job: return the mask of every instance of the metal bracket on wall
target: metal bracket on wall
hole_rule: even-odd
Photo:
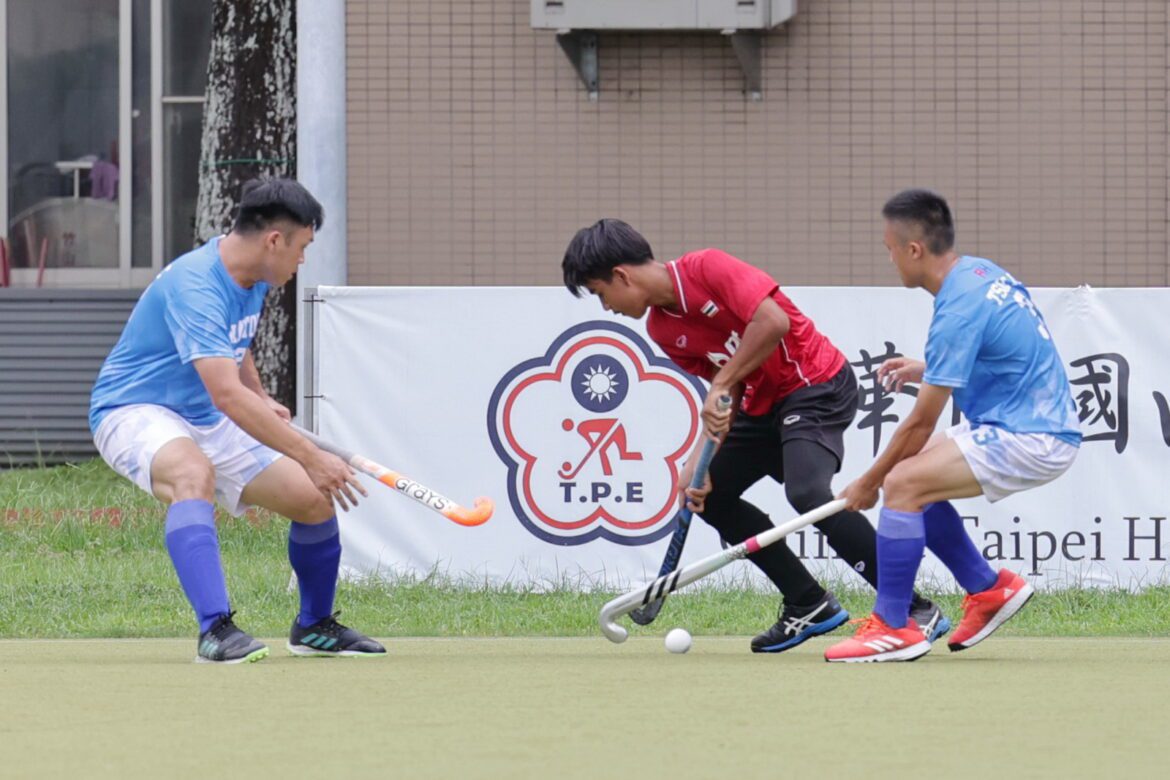
[[[557,41],[570,61],[587,91],[588,99],[593,102],[597,101],[599,96],[598,63],[598,36],[596,32],[577,30],[566,30],[557,32]]]
[[[599,100],[599,37],[597,32],[580,30],[560,30],[555,37],[586,89],[588,99],[592,102]],[[748,30],[726,29],[721,33],[729,39],[734,53],[744,75],[744,94],[751,100],[757,102],[762,100],[762,55],[764,34],[762,30]]]
[[[742,30],[728,29],[721,32],[729,39],[744,76],[744,94],[753,101],[762,101],[762,62],[763,32],[759,30]]]

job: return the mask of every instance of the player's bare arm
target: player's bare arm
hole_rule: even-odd
[[[244,384],[240,370],[232,358],[199,358],[194,364],[215,406],[253,438],[299,462],[315,485],[330,501],[335,501],[344,510],[357,503],[354,489],[364,496],[368,494],[350,467],[338,457],[317,448],[282,421],[260,396]]]
[[[846,500],[848,510],[862,510],[871,508],[877,503],[880,489],[887,476],[898,463],[919,453],[931,438],[939,418],[951,396],[951,388],[922,384],[915,405],[909,415],[896,430],[888,445],[870,468],[862,475],[847,486],[840,496]]]
[[[878,370],[877,375],[882,387],[888,392],[900,392],[905,384],[916,384],[921,383],[925,372],[925,365],[924,361],[906,357],[895,357],[884,361]]]
[[[292,416],[290,410],[271,397],[263,386],[251,350],[247,349],[240,368],[240,378],[244,385],[262,398],[271,410],[279,417],[286,422],[291,422]]]
[[[742,381],[758,369],[777,348],[789,331],[790,323],[788,316],[770,296],[762,301],[747,324],[739,347],[731,358],[720,369],[712,379],[711,386],[704,403],[702,414],[707,434],[715,438],[729,430],[732,419],[732,412],[739,404],[733,403],[731,409],[724,410],[718,409],[718,399],[725,395],[731,395],[738,401],[743,392]]]

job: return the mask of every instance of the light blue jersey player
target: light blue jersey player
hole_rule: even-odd
[[[199,625],[196,661],[237,664],[266,657],[268,648],[235,625],[219,555],[213,500],[237,516],[254,504],[290,519],[289,559],[298,581],[302,606],[292,625],[287,648],[296,655],[381,655],[383,646],[336,621],[333,606],[341,549],[335,502],[345,510],[363,490],[352,470],[340,459],[315,447],[288,425],[289,411],[265,393],[250,350],[268,288],[288,283],[304,259],[304,251],[324,220],[321,205],[294,180],[268,179],[246,183],[232,230],[175,261],[156,278],[136,305],[120,339],[104,363],[91,396],[90,420],[99,454],[116,471],[167,505],[165,543]]]
[[[878,594],[874,610],[852,638],[828,648],[826,661],[850,662],[915,660],[931,648],[908,612],[914,580],[925,548],[932,550],[968,594],[963,603],[964,616],[947,642],[952,652],[969,648],[986,638],[1022,607],[1034,592],[1031,585],[1015,572],[993,570],[973,543],[949,499],[985,495],[991,502],[1055,479],[1073,464],[1082,438],[1064,366],[1043,319],[1025,287],[1006,271],[985,258],[960,256],[954,249],[954,228],[950,210],[944,199],[927,190],[907,190],[893,197],[884,207],[886,245],[905,286],[923,288],[936,297],[924,362],[907,358],[892,358],[880,367],[879,376],[888,389],[900,390],[906,382],[921,383],[914,406],[874,465],[842,492],[849,508],[866,509],[876,505],[880,489],[884,499],[878,526]],[[933,432],[951,396],[967,419],[943,432]]]
[[[946,432],[957,443],[988,499],[993,502],[1019,491],[1048,482],[1068,468],[1082,438],[1066,372],[1044,321],[1025,287],[1006,271],[985,258],[962,256],[948,273],[937,295],[926,347],[925,372],[921,380],[932,386],[952,388],[955,402],[966,419]]]
[[[105,418],[112,410],[138,404],[159,405],[197,426],[211,426],[223,419],[223,414],[215,406],[192,361],[200,358],[223,357],[242,365],[255,333],[269,284],[260,281],[245,289],[235,282],[220,259],[219,247],[222,238],[217,237],[168,265],[141,296],[119,340],[104,363],[91,395],[90,424],[95,436]]]
[[[1026,288],[1009,273],[989,260],[963,255],[948,273],[937,295],[926,348],[925,383],[953,388],[955,401],[972,426],[989,425],[1015,433],[1046,433],[1078,446],[1082,437],[1065,370],[1045,323]]]

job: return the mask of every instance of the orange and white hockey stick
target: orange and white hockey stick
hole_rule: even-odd
[[[490,498],[483,497],[477,498],[473,508],[464,507],[412,479],[385,467],[365,457],[322,439],[318,436],[300,427],[293,426],[299,433],[319,448],[338,456],[355,469],[376,479],[387,486],[441,514],[453,522],[465,526],[477,526],[487,522],[493,514],[494,505]]]

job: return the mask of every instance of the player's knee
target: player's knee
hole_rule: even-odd
[[[789,503],[798,513],[803,514],[824,504],[833,499],[832,491],[827,485],[786,483],[785,488],[786,497]]]
[[[900,464],[894,468],[887,476],[882,486],[883,501],[886,506],[903,511],[913,511],[918,509],[919,497],[917,484],[912,478],[911,471]]]
[[[336,508],[321,493],[317,493],[302,502],[295,516],[289,519],[303,524],[314,525],[324,522],[336,515]]]
[[[194,463],[176,470],[168,479],[172,502],[193,499],[213,501],[215,493],[215,476],[213,468],[208,464],[200,464]]]

